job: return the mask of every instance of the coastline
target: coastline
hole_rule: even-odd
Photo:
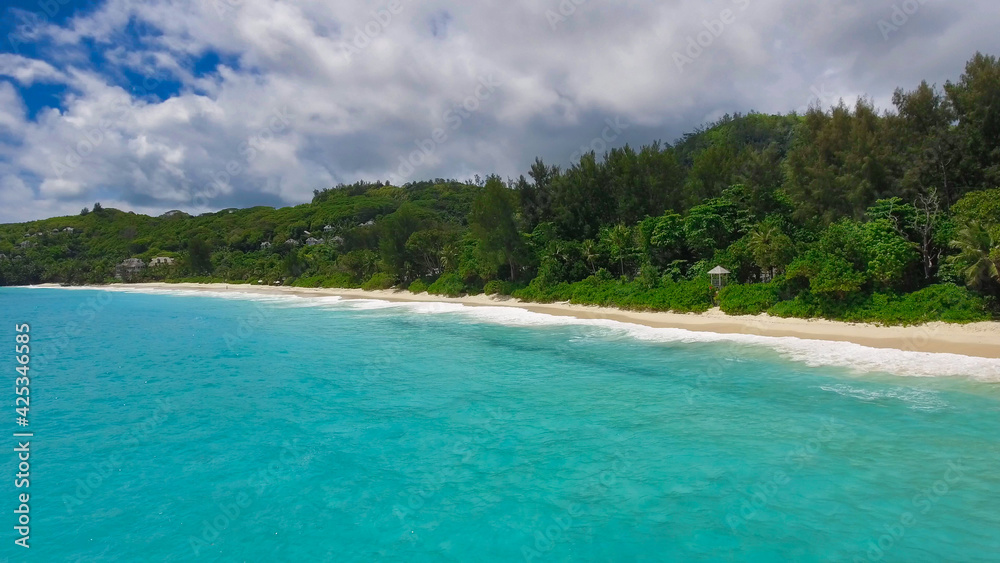
[[[816,319],[790,319],[766,316],[729,316],[716,309],[699,314],[630,311],[611,308],[564,303],[544,304],[524,302],[511,298],[499,298],[483,295],[452,298],[427,294],[414,294],[404,290],[384,290],[368,291],[357,289],[315,288],[226,284],[154,283],[116,284],[94,288],[141,290],[145,289],[214,292],[227,292],[306,297],[324,297],[333,296],[349,299],[379,300],[393,302],[424,302],[453,303],[475,307],[512,307],[542,314],[583,319],[604,319],[656,328],[667,328],[709,333],[751,335],[767,337],[789,337],[807,340],[855,343],[865,347],[929,353],[944,353],[983,358],[1000,359],[1000,322],[983,322],[964,325],[936,322],[918,326],[890,327]],[[43,284],[35,287],[62,287],[55,284]]]

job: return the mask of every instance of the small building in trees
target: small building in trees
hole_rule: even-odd
[[[721,266],[717,266],[709,272],[712,286],[718,289],[720,289],[725,286],[728,281],[728,276],[731,272]]]
[[[115,271],[116,278],[125,281],[131,281],[138,277],[146,267],[146,265],[144,261],[138,258],[128,258],[116,266]]]
[[[150,267],[163,266],[169,266],[175,264],[175,259],[171,257],[166,257],[160,256],[152,259],[149,265]]]

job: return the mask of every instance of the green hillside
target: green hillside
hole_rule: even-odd
[[[312,203],[292,207],[227,210],[194,217],[178,212],[152,217],[98,207],[76,216],[0,226],[0,286],[51,282],[71,284],[190,279],[323,287],[407,288],[453,295],[469,292],[504,293],[535,301],[568,301],[650,310],[703,311],[717,302],[726,312],[898,323],[985,320],[995,315],[1000,252],[1000,62],[996,57],[977,54],[954,82],[897,90],[892,111],[879,111],[867,101],[783,116],[755,114],[728,116],[676,141],[586,155],[566,170],[537,160],[525,176],[505,180],[495,176],[470,184],[438,179],[399,186],[364,183],[316,191]],[[723,292],[713,291],[707,272],[719,264],[732,272]],[[148,263],[155,257],[174,258],[174,263],[130,269],[117,266],[130,257]]]

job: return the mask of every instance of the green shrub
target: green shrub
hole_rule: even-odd
[[[569,301],[572,296],[572,286],[564,282],[551,286],[544,286],[540,280],[536,277],[527,287],[516,290],[511,293],[513,297],[526,301],[541,303],[552,303],[558,301]]]
[[[368,291],[379,290],[383,290],[392,288],[395,282],[389,274],[380,272],[375,274],[367,281],[362,284],[362,289]]]
[[[486,283],[483,289],[483,293],[487,295],[496,295],[509,296],[515,291],[515,287],[514,283],[497,280],[493,280]]]
[[[195,276],[193,277],[188,277],[165,280],[168,283],[187,283],[206,284],[233,283],[226,279],[212,276]]]
[[[428,287],[427,291],[432,294],[437,295],[442,295],[450,297],[459,297],[465,293],[465,285],[462,279],[458,274],[452,273],[446,273]]]
[[[769,314],[780,317],[813,318],[818,317],[849,322],[859,322],[889,325],[912,325],[938,321],[965,323],[989,320],[990,316],[984,299],[964,288],[949,284],[937,284],[909,294],[875,293],[869,295],[853,294],[841,300],[822,297],[807,291],[790,300],[777,303],[768,310]]]
[[[498,280],[493,280],[486,283],[484,287],[483,292],[487,295],[494,295],[502,293],[502,283]]]
[[[704,312],[712,307],[715,294],[715,290],[706,278],[700,278],[694,280],[678,282],[667,284],[663,287],[664,296],[669,304],[669,309],[676,312]]]
[[[777,303],[767,310],[768,315],[785,318],[812,318],[822,316],[820,308],[812,297],[813,296],[807,291],[790,300],[782,301]]]
[[[304,277],[296,279],[291,285],[294,287],[315,288],[321,287],[323,283],[325,278],[322,276],[312,276],[308,277]]]
[[[902,296],[879,294],[873,294],[864,305],[851,310],[844,316],[844,320],[885,324],[913,325],[936,321],[943,321],[957,323],[965,323],[989,320],[990,316],[987,311],[985,301],[965,288],[949,284],[939,284]]]
[[[772,315],[782,317],[807,318],[822,318],[852,322],[869,322],[867,313],[863,315],[859,313],[870,308],[874,296],[855,292],[848,294],[841,298],[828,294],[817,293],[807,289],[791,300],[777,303],[766,312]]]
[[[986,321],[991,320],[992,316],[989,312],[985,299],[963,287],[947,284],[941,284],[932,286],[908,295],[907,301],[913,307],[922,307],[926,310],[936,311],[941,321],[963,323]]]
[[[640,280],[628,281],[609,279],[605,276],[595,275],[574,284],[561,283],[550,287],[544,286],[536,279],[526,288],[512,292],[513,296],[526,301],[549,303],[557,301],[569,301],[575,304],[592,305],[637,310],[671,311],[682,312],[704,312],[712,306],[713,291],[709,283],[705,280],[678,282],[669,282],[650,288],[647,281]]]
[[[335,273],[325,278],[322,284],[322,287],[327,288],[355,288],[357,285],[349,274],[345,273]]]
[[[775,305],[779,300],[779,288],[777,284],[770,283],[766,284],[753,284],[745,285],[735,284],[726,286],[719,292],[718,297],[721,310],[727,314],[734,315],[757,315],[766,311]]]
[[[428,290],[428,285],[423,281],[418,279],[410,283],[408,290],[412,293],[417,294],[425,292]]]

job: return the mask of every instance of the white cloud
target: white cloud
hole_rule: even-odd
[[[107,0],[99,9],[71,19],[63,28],[50,25],[33,33],[52,42],[43,60],[0,54],[0,72],[22,87],[41,82],[66,84],[69,90],[58,109],[41,111],[27,122],[25,106],[10,83],[0,81],[0,190],[32,195],[18,213],[0,219],[30,219],[95,201],[154,212],[177,208],[198,212],[227,206],[307,201],[313,189],[361,179],[385,179],[398,170],[399,161],[440,126],[449,136],[409,179],[522,173],[536,155],[561,165],[610,118],[619,117],[632,124],[619,143],[670,140],[713,116],[752,109],[783,113],[805,106],[820,91],[831,102],[868,93],[885,106],[895,86],[913,87],[921,77],[936,82],[955,77],[977,48],[996,46],[995,31],[1000,15],[983,0],[961,0],[944,5],[926,3],[886,40],[877,22],[892,15],[891,1],[800,3],[788,0],[585,1],[553,29],[545,13],[560,8],[556,0],[495,3],[400,0],[398,13],[388,13],[389,1],[282,0],[232,1],[231,10],[217,11],[228,0],[153,0],[146,2]],[[501,85],[453,128],[448,114],[474,94],[482,76],[493,76]],[[700,33],[713,30],[727,8],[733,17],[681,71],[673,59]],[[123,89],[125,70],[145,76],[148,85],[177,82],[180,90],[164,101],[153,92]],[[208,52],[218,53],[225,63],[208,74],[197,74],[193,64]],[[101,68],[92,67],[82,39],[97,43],[107,63]],[[364,45],[348,57],[344,48],[357,38]],[[289,116],[281,128],[274,127],[275,112]],[[156,30],[136,38],[127,28]]]
[[[24,86],[30,86],[37,82],[62,82],[66,79],[64,75],[47,62],[7,53],[0,53],[0,76],[5,76],[13,78]]]
[[[25,115],[25,108],[23,102],[14,88],[9,82],[0,81],[0,134],[5,133],[12,136],[18,136],[24,125]]]

